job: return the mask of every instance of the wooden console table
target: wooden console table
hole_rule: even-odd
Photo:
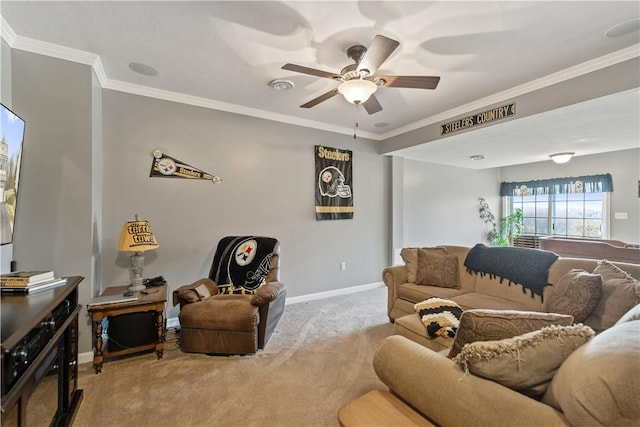
[[[102,372],[103,359],[131,354],[155,348],[157,359],[162,359],[164,347],[165,334],[164,325],[164,312],[167,295],[167,284],[148,288],[159,290],[152,294],[137,293],[138,300],[117,303],[97,304],[88,305],[88,311],[91,316],[94,336],[94,352],[93,365],[96,373]],[[143,313],[153,311],[157,315],[155,324],[158,340],[154,342],[114,351],[109,351],[109,345],[103,345],[102,332],[103,332],[102,323],[103,319],[131,313]],[[101,296],[123,295],[127,290],[128,286],[107,287]]]

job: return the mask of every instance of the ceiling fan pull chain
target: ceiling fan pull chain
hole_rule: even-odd
[[[353,139],[356,139],[356,133],[358,126],[358,122],[356,122],[358,121],[354,122],[354,130]]]

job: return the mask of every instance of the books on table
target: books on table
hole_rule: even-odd
[[[31,294],[39,292],[59,286],[66,284],[67,280],[66,278],[52,278],[54,279],[38,282],[34,284],[16,286],[12,286],[3,284],[0,288],[2,294],[12,294],[16,295],[25,294]]]
[[[53,280],[55,279],[53,271],[17,271],[15,272],[7,273],[0,275],[0,285],[4,287],[24,287]]]

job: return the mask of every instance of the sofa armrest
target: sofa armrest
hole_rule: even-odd
[[[285,285],[280,282],[268,282],[259,287],[254,294],[250,303],[255,306],[260,306],[271,302],[277,299],[279,295],[285,292]]]
[[[196,290],[199,286],[204,285],[212,296],[219,293],[216,282],[208,278],[197,279],[195,282],[180,287],[174,290],[172,295],[173,297],[173,307],[179,303],[180,303],[181,308],[186,304],[199,301],[201,299]]]
[[[395,302],[398,298],[398,287],[407,282],[407,270],[405,265],[397,265],[384,268],[382,274],[383,281],[388,289],[387,310],[389,316]]]
[[[552,426],[570,426],[566,418],[552,407],[514,391],[499,384],[464,372],[456,363],[439,353],[435,352],[401,336],[391,336],[385,339],[374,355],[373,366],[378,376],[391,390],[420,412],[442,427],[466,426],[504,426],[508,425],[525,427]]]

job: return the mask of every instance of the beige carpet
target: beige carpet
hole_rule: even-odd
[[[74,427],[123,426],[246,426],[267,427],[338,426],[337,413],[340,406],[373,389],[385,388],[374,373],[372,366],[373,353],[383,338],[391,334],[393,328],[386,315],[386,287],[315,301],[288,305],[276,330],[265,350],[250,356],[212,356],[182,353],[175,345],[175,335],[170,333],[163,360],[157,361],[154,352],[106,362],[102,374],[94,375],[91,363],[80,366],[79,385],[84,391],[84,398],[75,420]]]

